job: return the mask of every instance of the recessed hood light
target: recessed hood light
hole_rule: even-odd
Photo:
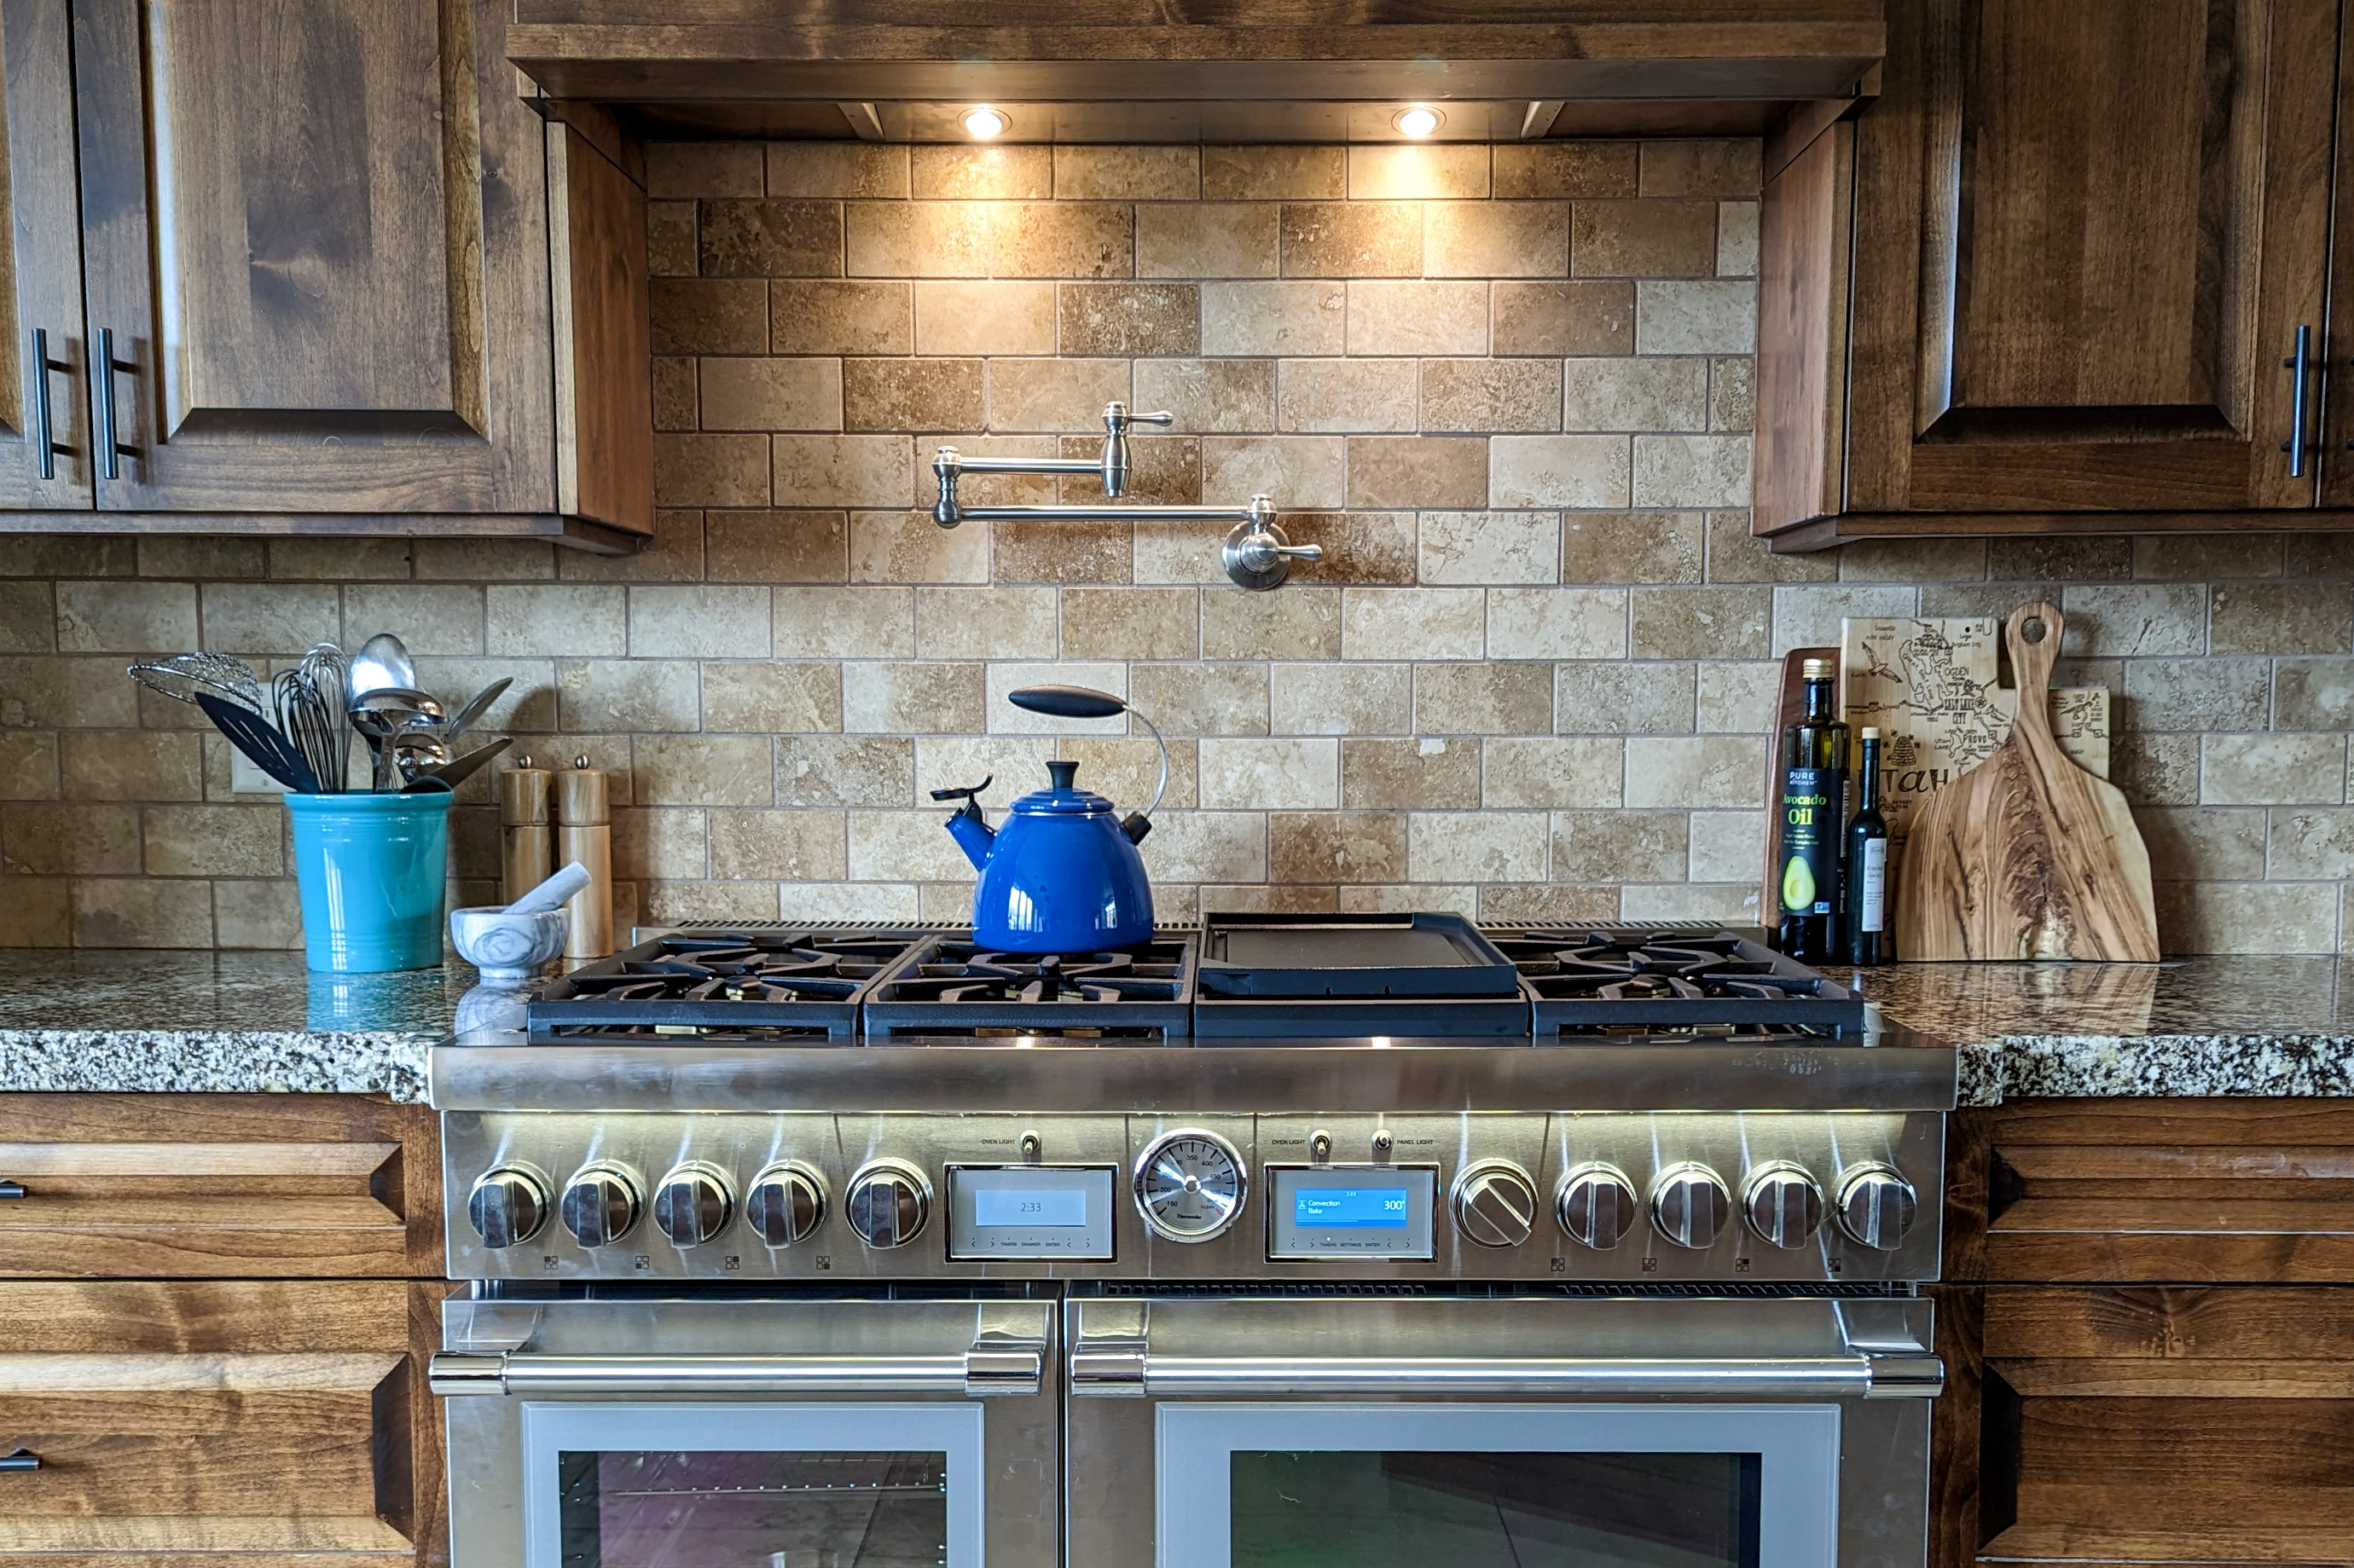
[[[987,140],[995,138],[1007,129],[1009,122],[1002,112],[991,106],[984,104],[973,107],[963,115],[961,122],[967,132],[976,139]]]
[[[1424,139],[1437,132],[1444,122],[1444,113],[1432,106],[1418,104],[1405,107],[1393,117],[1393,124],[1400,133],[1411,139]]]

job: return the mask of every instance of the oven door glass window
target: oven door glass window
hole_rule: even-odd
[[[1248,1405],[1167,1403],[1158,1410],[1158,1561],[1198,1568],[1830,1568],[1836,1560],[1839,1414],[1836,1406]]]
[[[525,1405],[527,1568],[973,1568],[981,1563],[981,1407],[940,1404],[679,1404],[532,1402]]]

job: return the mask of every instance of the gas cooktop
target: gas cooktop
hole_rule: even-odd
[[[1762,1038],[1845,1033],[1866,1027],[1864,1001],[1824,975],[1729,930],[1610,926],[1489,928],[1486,933],[1512,961],[1532,1000],[1534,1035],[1540,1044],[1591,1036],[1680,1031]]]
[[[944,935],[931,938],[881,977],[864,1001],[864,1015],[869,1036],[1050,1036],[1149,1042],[1182,1039],[1192,1033],[1197,944],[1190,934],[1173,934],[1122,949],[1083,954],[1037,955],[991,951],[962,938]]]
[[[655,1036],[684,1037],[714,1044],[766,1040],[853,1039],[858,1033],[860,1001],[873,980],[935,939],[913,930],[747,927],[668,931],[539,986],[526,1006],[527,1027],[534,1037],[583,1044],[605,1040],[642,1042]]]

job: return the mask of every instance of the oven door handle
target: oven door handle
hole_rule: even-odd
[[[568,1355],[524,1351],[435,1353],[429,1362],[429,1384],[436,1395],[777,1395],[904,1393],[978,1397],[1037,1394],[1044,1383],[1045,1352],[1043,1344],[978,1344],[964,1352],[933,1355]]]
[[[1943,1389],[1943,1363],[1935,1356],[1914,1354],[1768,1358],[1635,1358],[1277,1357],[1161,1354],[1132,1344],[1076,1348],[1069,1358],[1072,1394],[1100,1397],[1394,1395],[1503,1397],[1655,1397],[1817,1400],[1935,1396]]]

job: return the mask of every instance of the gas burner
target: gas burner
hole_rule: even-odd
[[[1513,961],[1535,1000],[1536,1039],[1541,1043],[1629,1035],[1670,1038],[1688,1033],[1703,1039],[1816,1040],[1864,1027],[1863,1002],[1832,980],[1730,931],[1613,926],[1489,929],[1488,933]]]
[[[1190,1034],[1196,948],[1189,938],[1166,938],[1123,949],[1078,954],[1031,955],[988,949],[968,941],[944,938],[928,945],[878,982],[865,1001],[869,1034],[949,1036],[1044,1035],[1140,1040],[1179,1039]]]
[[[540,986],[527,1005],[527,1024],[533,1037],[574,1042],[682,1037],[714,1044],[765,1040],[850,1039],[856,1033],[858,999],[873,980],[909,953],[921,933],[779,927],[665,934]]]

